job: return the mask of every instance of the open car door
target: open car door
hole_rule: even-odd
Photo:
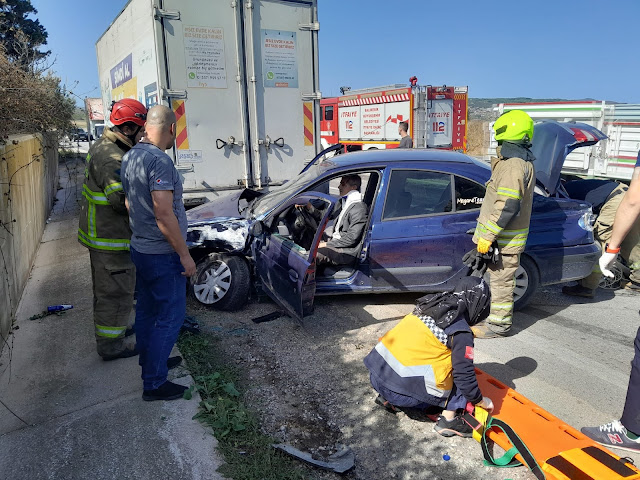
[[[316,267],[315,258],[318,246],[334,205],[335,198],[317,192],[306,192],[288,200],[261,222],[261,232],[255,232],[256,239],[252,244],[252,251],[256,264],[256,273],[268,295],[290,315],[300,320],[312,312],[316,286]],[[305,208],[295,206],[313,204],[316,213],[313,217]]]

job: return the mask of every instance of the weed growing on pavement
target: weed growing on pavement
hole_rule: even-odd
[[[272,447],[274,440],[261,432],[256,416],[245,406],[242,400],[243,392],[237,389],[237,372],[222,359],[215,347],[215,341],[211,342],[205,335],[195,335],[188,333],[182,333],[178,345],[188,365],[201,398],[200,411],[194,418],[211,427],[218,442],[218,449],[224,456],[225,464],[218,469],[225,476],[234,480],[289,480],[313,478],[313,473]]]

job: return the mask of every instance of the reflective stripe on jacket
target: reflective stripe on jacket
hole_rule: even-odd
[[[123,189],[120,177],[120,172],[122,157],[132,146],[129,140],[118,135],[106,127],[102,136],[93,144],[86,158],[85,179],[82,192],[81,209],[79,220],[78,237],[79,242],[89,248],[102,251],[128,251],[129,247],[131,234]]]
[[[433,405],[445,405],[453,386],[451,350],[439,340],[418,316],[411,314],[406,316],[392,329],[383,336],[380,341],[364,360],[366,366],[388,389]]]
[[[479,237],[492,242],[496,240],[503,253],[514,254],[523,252],[527,241],[535,183],[535,171],[532,163],[517,157],[504,158],[498,149],[498,157],[493,157],[491,161],[492,175],[486,186],[486,190],[473,239],[476,244]]]

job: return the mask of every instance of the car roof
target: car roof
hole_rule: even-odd
[[[394,149],[374,150],[367,150],[352,152],[345,154],[337,155],[329,159],[336,167],[344,167],[362,164],[373,163],[383,163],[389,165],[396,163],[413,162],[433,162],[444,163],[478,165],[486,168],[487,164],[467,155],[461,153],[436,149],[406,149],[392,148]]]

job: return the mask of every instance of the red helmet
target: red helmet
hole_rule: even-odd
[[[111,123],[115,125],[121,125],[127,122],[132,122],[140,126],[144,126],[146,119],[147,110],[143,104],[136,100],[129,98],[125,98],[117,101],[112,102],[110,118]]]

